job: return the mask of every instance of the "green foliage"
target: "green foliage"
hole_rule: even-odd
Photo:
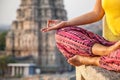
[[[7,64],[10,63],[15,63],[16,62],[12,56],[1,56],[0,59],[0,71],[1,71],[0,75],[3,76],[4,76],[7,69]]]
[[[21,78],[23,76],[20,74],[16,74],[15,77],[17,78]]]
[[[0,50],[5,50],[5,42],[6,44],[5,40],[6,42],[5,38],[7,34],[7,32],[3,32],[1,33],[0,34]]]

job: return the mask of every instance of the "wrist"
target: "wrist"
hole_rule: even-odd
[[[68,21],[66,21],[65,25],[68,26],[70,26],[70,22]]]
[[[68,21],[62,21],[63,26],[66,26],[64,27],[68,26],[69,22],[68,24]]]

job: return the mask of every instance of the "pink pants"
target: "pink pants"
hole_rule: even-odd
[[[115,42],[111,42],[106,40],[102,37],[98,35],[86,30],[79,27],[65,27],[67,28],[58,29],[56,32],[55,39],[56,37],[56,43],[58,48],[61,52],[66,58],[67,59],[68,59],[74,56],[74,55],[89,56],[94,56],[92,57],[97,56],[92,53],[92,46],[96,43],[98,43],[106,46],[110,46],[114,44],[115,44]],[[119,49],[113,52],[109,55],[108,56],[104,56],[100,57],[100,67],[104,68],[109,70],[120,71],[120,51]]]

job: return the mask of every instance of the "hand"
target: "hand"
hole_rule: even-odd
[[[57,28],[54,26],[58,24],[62,21],[58,20],[48,20],[47,23],[47,27],[41,29],[42,32],[47,32],[53,30],[55,30]]]

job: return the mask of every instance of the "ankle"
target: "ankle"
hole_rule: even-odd
[[[90,57],[89,61],[89,65],[98,66],[99,66],[99,57]]]
[[[99,65],[100,57],[96,57],[95,60],[95,66],[99,66],[100,64]]]
[[[110,53],[111,49],[110,47],[106,47],[105,50],[104,55],[108,55]]]

